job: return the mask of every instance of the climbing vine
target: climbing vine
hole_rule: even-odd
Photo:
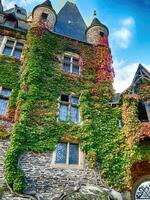
[[[11,89],[12,90],[12,94],[10,98],[8,109],[8,111],[6,115],[4,116],[0,115],[0,119],[6,120],[12,122],[14,122],[14,115],[16,107],[16,99],[18,95],[18,90],[19,82],[18,84],[19,76],[19,70],[20,62],[18,62],[18,60],[12,57],[7,56],[3,55],[0,55],[0,86],[7,89]],[[7,131],[5,126],[4,125],[0,125],[0,137],[6,137],[11,134]],[[3,97],[4,99],[3,95],[0,95],[2,99]]]
[[[111,53],[106,41],[94,47],[88,44],[83,43],[64,38],[48,32],[42,27],[31,29],[28,34],[26,48],[24,55],[24,63],[20,81],[20,86],[17,101],[17,107],[15,115],[16,121],[10,145],[5,158],[5,174],[8,184],[17,192],[22,192],[25,186],[25,180],[23,172],[18,167],[18,159],[24,151],[29,150],[36,152],[44,152],[48,150],[53,151],[58,141],[76,140],[80,142],[82,150],[86,152],[90,167],[93,168],[98,165],[103,176],[109,185],[112,185],[121,190],[129,186],[130,187],[129,181],[131,177],[130,168],[133,161],[139,160],[136,152],[140,149],[129,140],[137,133],[139,123],[137,119],[136,108],[137,98],[123,97],[123,101],[122,110],[118,107],[112,108],[109,103],[113,100],[114,94],[112,83],[114,76],[114,72],[111,66],[112,62]],[[80,111],[82,124],[75,124],[70,121],[64,122],[57,120],[58,110],[58,100],[61,94],[71,94],[72,92],[80,97]],[[58,56],[63,54],[66,51],[72,51],[80,54],[82,61],[82,67],[81,76],[76,76],[69,74],[65,74],[59,62]],[[118,127],[118,120],[122,116],[124,124],[123,130]]]

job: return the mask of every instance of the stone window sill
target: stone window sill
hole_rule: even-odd
[[[53,168],[64,169],[78,169],[83,170],[83,165],[79,164],[81,165],[74,165],[60,164],[53,164],[49,167]]]

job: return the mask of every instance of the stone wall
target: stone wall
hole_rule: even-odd
[[[45,200],[54,199],[52,198],[57,197],[62,193],[60,192],[65,191],[69,189],[73,189],[75,186],[82,185],[100,185],[102,184],[100,175],[96,171],[92,170],[87,167],[87,162],[85,161],[83,169],[74,169],[68,168],[64,169],[60,168],[55,168],[51,166],[52,158],[52,153],[50,152],[37,154],[30,152],[25,152],[20,159],[19,163],[19,167],[21,167],[25,173],[27,188],[26,186],[25,193],[28,194],[36,194],[34,193],[40,194]]]
[[[8,145],[9,141],[7,140],[2,140],[1,138],[0,143],[0,187],[3,187],[5,184],[4,176],[3,165],[4,156],[6,152]]]
[[[7,132],[11,133],[13,130],[13,124],[11,122],[4,120],[0,120],[0,127],[3,127]]]
[[[101,177],[97,171],[88,168],[86,160],[85,159],[83,169],[74,169],[68,168],[64,169],[60,168],[55,168],[51,166],[52,158],[52,152],[42,153],[36,154],[32,152],[25,152],[21,157],[19,161],[18,166],[25,172],[26,182],[26,186],[25,193],[31,195],[35,195],[39,197],[39,199],[45,200],[49,200],[58,199],[57,197],[64,191],[70,191],[79,185],[83,186],[94,185],[102,185]],[[5,139],[0,140],[0,187],[6,186],[5,185],[3,166],[3,162],[5,153],[8,147],[9,141]],[[6,191],[0,199],[5,200],[28,200],[31,198],[23,198],[15,196]],[[128,198],[128,192],[126,195],[124,192],[124,200],[131,200],[130,195]],[[76,199],[75,197],[71,199]],[[92,200],[93,198],[89,198]]]

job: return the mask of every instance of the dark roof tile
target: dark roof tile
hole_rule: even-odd
[[[68,36],[79,40],[86,41],[85,32],[85,31],[87,28],[87,27],[81,15],[79,10],[76,5],[76,4],[69,2],[68,1],[60,11],[57,16],[57,20],[55,28],[55,32],[60,33],[60,34]]]

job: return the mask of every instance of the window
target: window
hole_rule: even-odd
[[[4,37],[3,36],[0,36],[0,45],[1,47]]]
[[[1,99],[0,97],[0,115],[2,115],[6,114],[8,104],[8,100],[4,99]]]
[[[19,14],[23,14],[22,13],[20,9],[17,9],[17,13]]]
[[[145,105],[148,118],[148,121],[150,121],[150,103],[148,102],[146,102]]]
[[[4,46],[2,52],[3,54],[13,56],[17,58],[20,58],[22,53],[22,50],[24,46],[23,42],[17,41],[15,39],[5,38],[6,43],[5,41]]]
[[[7,18],[4,23],[4,26],[11,27],[15,28],[13,27],[15,27],[17,23],[16,20],[10,17],[7,17]]]
[[[104,32],[100,31],[100,36],[103,37],[104,37]]]
[[[122,128],[123,126],[123,124],[122,119],[119,119],[118,122],[119,128]]]
[[[80,74],[80,59],[78,55],[76,54],[66,54],[64,55],[63,64],[63,69],[66,73],[77,74],[75,75]]]
[[[58,164],[76,165],[80,164],[79,163],[79,146],[78,144],[66,143],[58,143],[57,145],[56,152],[56,156],[55,163]]]
[[[0,90],[0,115],[5,115],[7,110],[7,109],[9,98],[11,94],[11,90],[10,89],[6,89],[1,87]]]
[[[145,137],[145,138],[140,140],[139,143],[141,147],[143,147],[148,146],[149,148],[150,144],[150,138],[149,137]]]
[[[149,121],[146,109],[145,104],[143,102],[139,102],[138,105],[138,119],[142,122],[149,122]]]
[[[74,96],[70,95],[71,96],[65,95],[61,95],[60,101],[59,112],[59,120],[62,121],[66,121],[71,120],[73,122],[79,122],[79,97]]]
[[[48,14],[44,13],[42,13],[41,18],[42,20],[46,20],[48,18]]]

